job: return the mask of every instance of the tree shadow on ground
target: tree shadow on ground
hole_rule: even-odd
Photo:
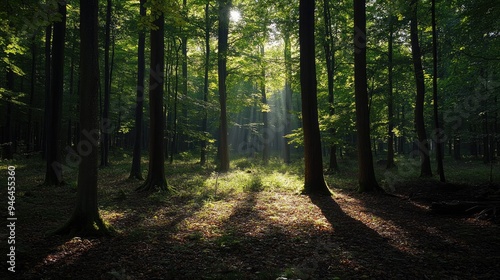
[[[319,208],[333,228],[333,233],[329,238],[329,246],[336,247],[335,253],[339,253],[342,265],[351,266],[354,271],[355,278],[365,278],[368,276],[372,279],[386,279],[423,278],[423,275],[413,274],[412,269],[417,260],[415,256],[399,250],[393,246],[389,244],[387,239],[381,236],[375,231],[368,227],[363,223],[346,214],[332,197],[326,196],[310,196],[311,202]]]
[[[500,247],[499,226],[483,223],[462,217],[450,216],[441,216],[433,214],[427,209],[407,199],[397,198],[374,194],[360,194],[352,192],[348,195],[359,200],[364,207],[363,213],[366,217],[370,217],[378,223],[373,226],[382,234],[386,225],[391,225],[398,229],[399,236],[388,236],[390,243],[400,247],[405,247],[415,255],[419,267],[426,268],[428,272],[427,277],[432,279],[455,278],[466,278],[489,279],[500,278],[500,258],[498,254]],[[406,244],[396,244],[402,241]]]

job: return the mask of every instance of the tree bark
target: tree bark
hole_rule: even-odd
[[[62,227],[54,232],[59,234],[75,236],[88,237],[108,235],[110,232],[99,215],[97,199],[98,159],[98,150],[97,148],[98,140],[88,135],[98,135],[98,101],[99,79],[98,44],[97,33],[98,35],[98,0],[80,0],[80,76],[82,81],[80,84],[80,104],[82,109],[80,110],[81,146],[85,145],[86,149],[79,149],[78,153],[81,158],[81,162],[79,166],[76,207],[69,221]]]
[[[142,123],[143,115],[144,88],[145,66],[145,32],[142,30],[139,31],[138,48],[138,55],[137,78],[136,104],[135,111],[135,129],[134,134],[135,138],[134,143],[132,164],[130,173],[129,178],[134,179],[143,180],[142,172],[141,167],[141,150],[142,145],[141,141],[142,137],[143,127]],[[143,17],[146,15],[146,9],[144,6],[147,0],[140,0],[140,16]]]
[[[146,182],[135,190],[148,192],[155,191],[166,191],[168,190],[164,166],[165,157],[164,148],[164,129],[165,115],[163,110],[163,106],[164,62],[164,13],[160,11],[158,17],[152,23],[159,28],[150,31],[150,42],[151,46],[150,63],[149,96],[150,123],[149,166]]]
[[[103,112],[101,121],[102,125],[101,130],[102,137],[101,146],[101,166],[108,166],[109,144],[109,131],[104,131],[105,128],[107,128],[110,122],[109,118],[110,102],[110,92],[111,88],[110,81],[110,64],[109,60],[111,32],[110,28],[111,24],[112,2],[111,0],[107,0],[106,17],[105,31],[104,62],[104,101]]]
[[[203,110],[202,131],[204,134],[200,144],[201,153],[200,158],[200,164],[203,166],[206,162],[207,142],[208,132],[208,101],[209,79],[210,55],[210,30],[211,26],[210,19],[209,6],[210,2],[208,0],[205,7],[205,54],[204,77],[203,102],[204,106]]]
[[[267,108],[263,108],[262,113],[263,126],[262,141],[263,145],[262,158],[264,164],[268,164],[270,155],[269,154],[269,146],[271,138],[271,135],[269,135],[269,125]],[[261,79],[262,79],[260,87],[261,95],[261,101],[263,106],[267,106],[266,85],[266,81],[265,77],[266,73],[264,58],[265,52],[263,44],[260,48],[261,62]]]
[[[9,68],[6,75],[6,89],[10,91],[7,100],[6,116],[4,132],[4,138],[2,150],[3,150],[2,155],[3,159],[12,160],[14,152],[13,148],[13,144],[14,138],[13,140],[12,121],[12,101],[11,95],[14,88],[14,72]]]
[[[35,93],[36,73],[36,54],[37,48],[36,39],[37,37],[35,33],[32,38],[31,51],[31,66],[30,93],[29,102],[28,117],[27,134],[26,143],[27,147],[26,148],[28,152],[33,151],[34,145],[34,134],[32,131],[33,106],[34,97]]]
[[[440,134],[441,130],[439,121],[438,106],[438,85],[437,81],[438,75],[438,68],[437,45],[437,32],[436,27],[435,4],[435,0],[432,0],[432,6],[431,10],[432,18],[432,26],[433,56],[433,104],[434,120],[435,128],[436,150],[436,157],[438,168],[438,173],[440,177],[440,182],[446,182],[444,171],[443,160],[443,150],[442,152],[443,145],[443,141]]]
[[[179,133],[178,142],[177,146],[179,151],[183,151],[188,148],[187,143],[187,136],[186,132],[188,119],[188,112],[187,108],[188,100],[187,98],[188,94],[188,65],[187,46],[188,38],[187,34],[182,34],[181,41],[182,51],[181,49],[182,55],[182,93],[184,96],[182,104],[182,112],[181,133]],[[187,0],[183,0],[183,7],[186,19],[188,22],[187,15],[188,12],[187,7]],[[182,33],[186,33],[186,30],[183,30]]]
[[[330,108],[329,113],[331,117],[335,114],[334,95],[334,87],[335,53],[333,38],[332,24],[331,20],[330,1],[328,0],[323,0],[323,10],[325,30],[324,39],[323,43],[325,52],[325,59],[327,70],[328,92],[328,100]],[[338,171],[339,169],[337,161],[336,150],[336,144],[331,142],[330,147],[329,170],[332,171]],[[335,136],[336,130],[333,126],[330,130],[332,136]]]
[[[394,158],[394,115],[393,102],[394,104],[393,95],[393,45],[394,21],[395,17],[391,15],[389,19],[389,27],[388,50],[388,111],[388,130],[387,141],[388,145],[387,162],[386,169],[390,169],[395,167]]]
[[[228,43],[229,21],[229,15],[231,4],[231,0],[219,0],[219,17],[218,40],[218,70],[219,100],[221,109],[220,116],[220,128],[219,159],[219,172],[227,172],[229,168],[228,133],[227,120],[227,94],[226,87],[227,69]]]
[[[354,63],[355,73],[354,77],[355,83],[356,122],[357,134],[357,140],[359,175],[359,186],[358,191],[363,192],[381,190],[376,180],[373,165],[373,158],[371,149],[369,115],[367,84],[366,61],[366,9],[364,0],[354,0]]]
[[[50,104],[49,102],[51,94],[51,47],[52,29],[52,25],[47,25],[45,32],[45,65],[44,69],[45,75],[45,94],[44,109],[45,107],[44,113],[42,137],[42,159],[46,161],[47,153],[47,132],[49,124],[49,117],[50,109],[49,111]]]
[[[418,148],[420,153],[421,163],[421,172],[420,177],[431,177],[432,173],[430,161],[430,153],[424,121],[424,102],[425,92],[424,75],[422,65],[421,52],[418,35],[417,12],[417,4],[418,0],[411,0],[411,7],[412,11],[410,24],[411,32],[410,37],[411,35],[412,57],[413,61],[417,92],[416,94],[415,111],[415,124],[419,143],[418,144]]]
[[[57,167],[61,165],[60,145],[61,147],[61,130],[62,108],[62,102],[64,91],[64,59],[65,43],[66,21],[66,4],[63,2],[58,2],[58,12],[61,16],[61,21],[53,23],[54,29],[52,48],[52,58],[51,93],[48,97],[48,115],[47,138],[46,143],[47,147],[46,162],[46,171],[44,185],[59,185],[63,184],[63,170]]]
[[[173,123],[172,140],[171,144],[170,161],[169,161],[172,165],[174,157],[174,154],[178,153],[178,107],[178,92],[179,86],[178,88],[179,80],[178,70],[179,62],[179,49],[175,49],[175,42],[174,44],[174,49],[176,50],[175,57],[175,62],[174,71],[175,75],[174,92],[173,115]],[[180,45],[179,48],[182,48],[182,45]]]
[[[292,74],[292,63],[291,50],[290,33],[288,30],[284,32],[284,48],[285,70],[285,90],[284,95],[285,113],[285,126],[283,138],[284,144],[284,161],[287,165],[291,163],[290,150],[290,145],[287,140],[286,135],[291,134],[291,122],[292,100],[292,90],[291,86]]]
[[[302,113],[304,140],[305,174],[305,181],[303,191],[304,194],[310,194],[331,195],[324,179],[322,157],[320,133],[318,120],[317,101],[317,87],[315,57],[315,48],[314,27],[315,15],[314,17],[315,2],[307,0],[300,0],[299,9],[299,33],[300,55],[300,72]]]

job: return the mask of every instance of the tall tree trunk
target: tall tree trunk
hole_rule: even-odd
[[[424,121],[424,102],[425,92],[424,75],[422,65],[421,53],[418,36],[417,13],[417,4],[418,0],[411,0],[411,7],[412,10],[410,26],[411,30],[411,35],[412,57],[413,61],[417,92],[416,94],[415,111],[415,124],[418,137],[418,148],[420,152],[421,164],[421,177],[428,177],[432,176],[432,173],[430,161],[430,153]]]
[[[47,132],[49,124],[50,103],[49,102],[51,94],[51,51],[52,43],[51,45],[52,31],[52,25],[47,25],[45,33],[45,67],[44,71],[45,77],[45,94],[44,109],[45,107],[44,113],[42,137],[42,159],[46,161],[47,153]]]
[[[135,138],[134,143],[132,164],[130,173],[129,178],[134,179],[143,180],[141,168],[141,142],[143,127],[142,123],[143,115],[144,87],[145,65],[145,32],[142,30],[139,31],[138,48],[138,56],[137,79],[136,104],[135,111]],[[144,7],[146,0],[140,0],[140,16],[143,17],[146,15],[146,8]]]
[[[69,221],[61,228],[55,231],[56,234],[60,234],[85,237],[90,236],[100,236],[109,234],[109,230],[102,220],[99,214],[97,199],[98,159],[98,148],[97,150],[98,139],[88,138],[90,134],[97,135],[99,130],[98,125],[98,99],[99,77],[98,46],[98,21],[97,17],[98,11],[98,0],[80,0],[80,78],[85,82],[80,83],[80,104],[81,108],[80,113],[81,137],[81,144],[86,146],[87,149],[78,151],[81,158],[78,175],[77,194],[76,207]]]
[[[260,48],[261,62],[261,78],[262,80],[260,86],[261,96],[261,100],[263,107],[262,114],[263,128],[262,139],[263,147],[262,156],[264,164],[268,164],[270,155],[269,146],[271,140],[271,136],[269,133],[269,126],[267,106],[266,85],[266,80],[265,78],[266,72],[264,60],[265,52],[263,44]]]
[[[74,56],[77,42],[73,40],[71,52],[70,57],[71,55],[70,62],[70,68],[69,89],[69,96],[72,96],[74,91],[74,80],[75,60]],[[73,145],[72,126],[73,126],[72,121],[72,114],[70,113],[68,114],[67,139],[67,143],[68,147]]]
[[[149,166],[147,178],[143,185],[136,189],[138,191],[152,191],[161,190],[168,191],[165,175],[164,162],[165,157],[164,148],[164,127],[165,117],[163,109],[164,59],[164,12],[158,12],[160,13],[153,23],[158,29],[150,31],[150,41],[151,45],[150,64],[149,99],[150,123]]]
[[[438,173],[440,177],[440,182],[446,182],[444,171],[443,160],[443,150],[442,152],[443,145],[443,141],[441,138],[441,128],[439,123],[438,104],[438,83],[437,85],[438,72],[437,44],[436,16],[435,15],[435,0],[432,0],[432,6],[431,10],[432,18],[432,26],[433,56],[433,102],[434,122],[435,128],[436,150],[436,157],[438,168]]]
[[[388,145],[387,162],[386,168],[389,169],[395,167],[394,158],[394,125],[393,92],[393,44],[394,22],[395,18],[391,15],[389,19],[389,27],[388,50],[388,111],[388,139],[387,141]]]
[[[366,13],[365,0],[354,0],[354,44],[355,48],[354,59],[355,76],[354,74],[355,86],[356,120],[357,136],[358,161],[359,171],[359,191],[362,192],[380,190],[377,182],[375,176],[373,164],[373,158],[371,149],[369,117],[366,64]]]
[[[180,151],[183,151],[187,149],[187,135],[185,130],[187,129],[188,115],[187,105],[188,103],[188,64],[187,47],[187,43],[188,39],[187,34],[185,34],[186,30],[183,30],[181,39],[182,65],[182,92],[183,96],[182,109],[182,118],[181,133],[179,133],[178,142],[177,146]],[[183,0],[183,8],[187,22],[188,20],[187,0]]]
[[[300,72],[302,113],[304,140],[305,174],[305,181],[303,193],[308,194],[314,194],[329,195],[331,194],[324,179],[320,133],[318,120],[317,101],[317,87],[315,57],[315,49],[314,24],[315,18],[314,14],[315,6],[315,2],[308,0],[300,0],[299,9],[299,33],[300,55]]]
[[[60,166],[61,160],[60,150],[61,134],[62,104],[64,89],[64,57],[65,43],[66,21],[66,4],[63,2],[58,2],[58,12],[61,16],[61,22],[54,22],[54,33],[52,49],[52,66],[51,89],[51,93],[48,100],[48,108],[45,110],[49,110],[47,132],[47,138],[46,171],[44,185],[59,185],[63,184],[62,175],[62,170],[56,166]]]
[[[37,37],[35,33],[32,38],[31,51],[31,69],[30,92],[28,114],[27,137],[26,139],[27,151],[30,152],[34,149],[34,134],[32,130],[32,120],[33,110],[32,110],[35,92],[36,82],[36,54],[37,48],[36,39]]]
[[[291,50],[290,33],[288,30],[284,32],[284,49],[285,71],[285,90],[284,95],[285,113],[284,111],[285,119],[285,125],[283,138],[284,144],[284,161],[287,165],[291,163],[290,152],[290,144],[285,136],[291,133],[291,122],[292,100],[292,90],[291,86],[292,74],[292,63]]]
[[[203,110],[202,131],[204,134],[200,144],[201,149],[200,164],[203,165],[206,163],[207,138],[208,136],[208,101],[209,79],[210,55],[210,30],[211,26],[210,19],[209,7],[210,2],[208,0],[205,7],[205,54],[204,77],[203,102]]]
[[[455,160],[461,160],[462,156],[461,155],[461,139],[459,135],[458,135],[454,137],[453,142],[453,155]]]
[[[325,59],[327,70],[328,92],[328,100],[330,108],[329,113],[331,117],[335,114],[334,99],[334,86],[335,54],[335,50],[333,38],[331,15],[330,0],[323,0],[323,12],[325,29],[324,40],[323,44],[325,52]],[[335,143],[331,143],[329,149],[330,149],[329,168],[327,168],[331,171],[338,171],[339,169],[337,161],[336,150],[337,148]],[[336,130],[333,126],[330,130],[332,136],[335,136]]]
[[[226,87],[227,69],[228,43],[229,21],[229,15],[231,4],[231,0],[219,0],[219,14],[218,43],[218,69],[219,99],[221,108],[220,117],[220,128],[219,158],[219,172],[227,172],[229,168],[228,132],[227,121],[227,94]]]
[[[486,163],[490,163],[491,159],[490,148],[490,139],[489,123],[488,114],[486,111],[483,115],[482,119],[483,133],[483,147],[484,145],[483,152],[483,162]]]
[[[109,131],[103,131],[108,127],[111,122],[109,119],[110,101],[110,64],[109,60],[110,54],[111,24],[112,2],[111,0],[107,0],[106,17],[105,31],[104,62],[104,103],[102,115],[101,126],[102,141],[101,142],[101,166],[108,166],[109,144]]]
[[[172,140],[171,144],[170,163],[173,163],[173,159],[174,155],[178,152],[177,148],[178,148],[178,97],[178,92],[179,86],[178,88],[179,77],[178,73],[179,59],[179,49],[176,49],[175,60],[175,64],[174,71],[175,75],[174,92],[173,115],[173,123]],[[181,48],[182,46],[183,45],[178,46]]]
[[[6,89],[10,91],[8,94],[7,102],[6,117],[4,132],[4,142],[0,144],[4,144],[3,149],[2,155],[3,159],[9,160],[13,159],[14,150],[13,149],[13,140],[14,142],[12,127],[12,99],[11,95],[14,88],[14,72],[9,68],[6,75]]]

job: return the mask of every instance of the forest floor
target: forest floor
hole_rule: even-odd
[[[439,184],[432,180],[404,180],[391,186],[393,196],[357,193],[353,187],[356,180],[352,170],[326,176],[333,194],[331,197],[312,197],[296,194],[301,185],[300,167],[275,167],[263,168],[240,161],[233,164],[235,169],[223,176],[189,162],[166,165],[168,182],[174,188],[170,194],[157,193],[147,196],[133,191],[141,182],[128,180],[128,158],[121,162],[100,170],[99,199],[101,215],[116,231],[113,237],[95,239],[73,238],[45,235],[63,224],[72,212],[76,193],[75,179],[76,170],[67,173],[68,186],[50,187],[38,186],[43,180],[44,163],[35,160],[15,162],[18,186],[16,192],[16,272],[7,274],[5,262],[0,278],[5,279],[278,279],[411,279],[500,279],[500,229],[497,223],[472,216],[436,215],[429,210],[430,201],[461,199],[492,191],[498,193],[499,185]],[[6,252],[6,230],[1,230],[1,252]],[[6,198],[4,189],[0,196]]]

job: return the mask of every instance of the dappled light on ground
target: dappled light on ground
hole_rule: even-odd
[[[416,206],[403,189],[397,196],[359,194],[350,188],[332,188],[333,197],[309,197],[296,194],[301,185],[300,175],[277,168],[273,171],[253,166],[243,166],[223,175],[189,163],[174,165],[176,173],[169,174],[169,184],[174,188],[171,193],[138,194],[133,191],[140,182],[125,179],[120,165],[110,167],[100,174],[99,198],[101,215],[116,231],[114,237],[98,239],[70,239],[57,236],[45,237],[44,233],[60,226],[71,212],[76,189],[70,181],[67,187],[55,188],[37,187],[36,180],[41,179],[35,171],[30,178],[27,172],[21,182],[26,187],[18,198],[20,220],[26,221],[17,238],[25,243],[19,249],[19,267],[24,279],[60,279],[70,276],[74,279],[275,279],[280,276],[295,279],[411,279],[455,279],[463,278],[494,279],[500,270],[498,226],[489,222],[463,217],[438,216],[431,214],[426,206]],[[338,180],[349,180],[346,176]]]

